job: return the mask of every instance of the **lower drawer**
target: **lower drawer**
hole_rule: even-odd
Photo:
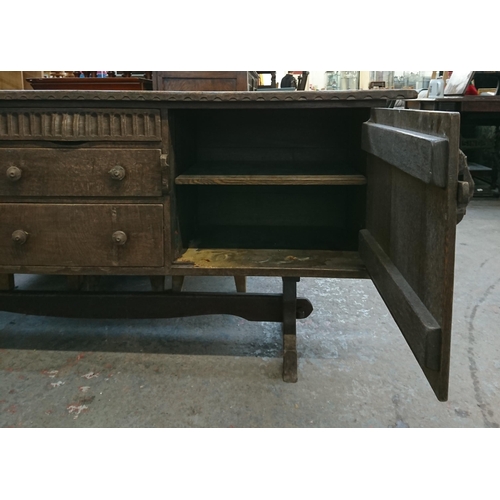
[[[164,265],[164,257],[163,204],[97,204],[89,205],[67,204],[27,204],[0,204],[0,265],[89,267],[100,266],[118,266],[123,267],[134,266],[157,267]]]

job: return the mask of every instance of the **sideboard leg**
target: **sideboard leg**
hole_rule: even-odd
[[[5,291],[13,290],[15,286],[14,278],[14,274],[0,274],[0,290]]]
[[[184,281],[184,276],[180,275],[174,275],[176,276],[172,276],[172,290],[175,292],[181,292],[182,290],[183,285]]]
[[[283,381],[295,383],[298,379],[297,368],[298,370],[298,363],[296,339],[297,296],[297,289],[296,284],[301,278],[289,277],[284,277],[283,280]]]
[[[235,286],[236,284],[236,289],[238,293],[245,293],[246,291],[246,276],[234,276]]]
[[[153,276],[150,276],[151,289],[155,292],[164,292],[165,290],[165,276],[161,275],[157,275]]]

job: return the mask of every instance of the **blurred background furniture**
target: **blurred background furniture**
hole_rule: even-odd
[[[415,110],[459,112],[461,117],[460,124],[460,147],[468,158],[469,168],[475,182],[474,197],[499,197],[500,145],[500,95],[488,95],[483,93],[478,95],[462,95],[446,96],[439,98],[429,98],[406,100],[406,108]],[[483,83],[479,75],[479,84],[498,84],[499,79],[490,74],[485,76],[487,82]],[[494,93],[498,91],[492,86]],[[483,74],[484,72],[474,72]]]
[[[273,89],[277,87],[276,76],[276,71],[256,71],[259,76],[259,83],[258,87],[259,89],[268,88],[273,88]],[[264,82],[263,84],[264,79],[264,75],[270,75],[271,79],[269,84],[267,86]]]
[[[153,89],[161,91],[251,91],[256,90],[259,84],[259,74],[255,71],[157,71],[152,72],[153,84]]]
[[[152,90],[152,81],[148,79],[137,77],[108,77],[104,78],[90,77],[65,77],[61,78],[32,78],[26,79],[34,90],[139,90]]]
[[[31,86],[26,79],[31,78],[41,78],[45,75],[43,71],[0,71],[0,90],[31,90]]]
[[[298,76],[297,80],[298,82],[297,86],[297,90],[305,90],[307,89],[307,85],[309,73],[309,71],[304,71]]]

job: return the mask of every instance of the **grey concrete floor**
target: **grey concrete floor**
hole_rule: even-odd
[[[473,200],[457,231],[454,313],[449,402],[439,403],[380,297],[370,280],[301,279],[298,295],[309,298],[315,309],[310,317],[298,322],[299,383],[289,385],[281,381],[281,328],[279,324],[249,322],[229,315],[162,320],[107,321],[97,320],[71,320],[0,313],[0,427],[416,427],[499,427],[500,415],[500,199]],[[185,290],[234,291],[232,278],[186,278]],[[59,289],[65,285],[62,277],[16,276],[20,288]],[[105,278],[101,287],[108,289],[150,289],[146,278]],[[280,292],[281,280],[272,278],[248,278],[248,292]]]

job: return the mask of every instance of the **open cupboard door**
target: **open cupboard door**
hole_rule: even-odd
[[[471,188],[467,182],[459,182],[459,165],[461,154],[459,150],[459,113],[428,112],[398,109],[373,109],[369,122],[363,123],[362,146],[367,153],[367,206],[366,229],[360,230],[360,254],[374,283],[408,343],[437,397],[441,401],[447,401],[450,358],[450,344],[452,316],[455,243],[457,216],[457,194]]]

